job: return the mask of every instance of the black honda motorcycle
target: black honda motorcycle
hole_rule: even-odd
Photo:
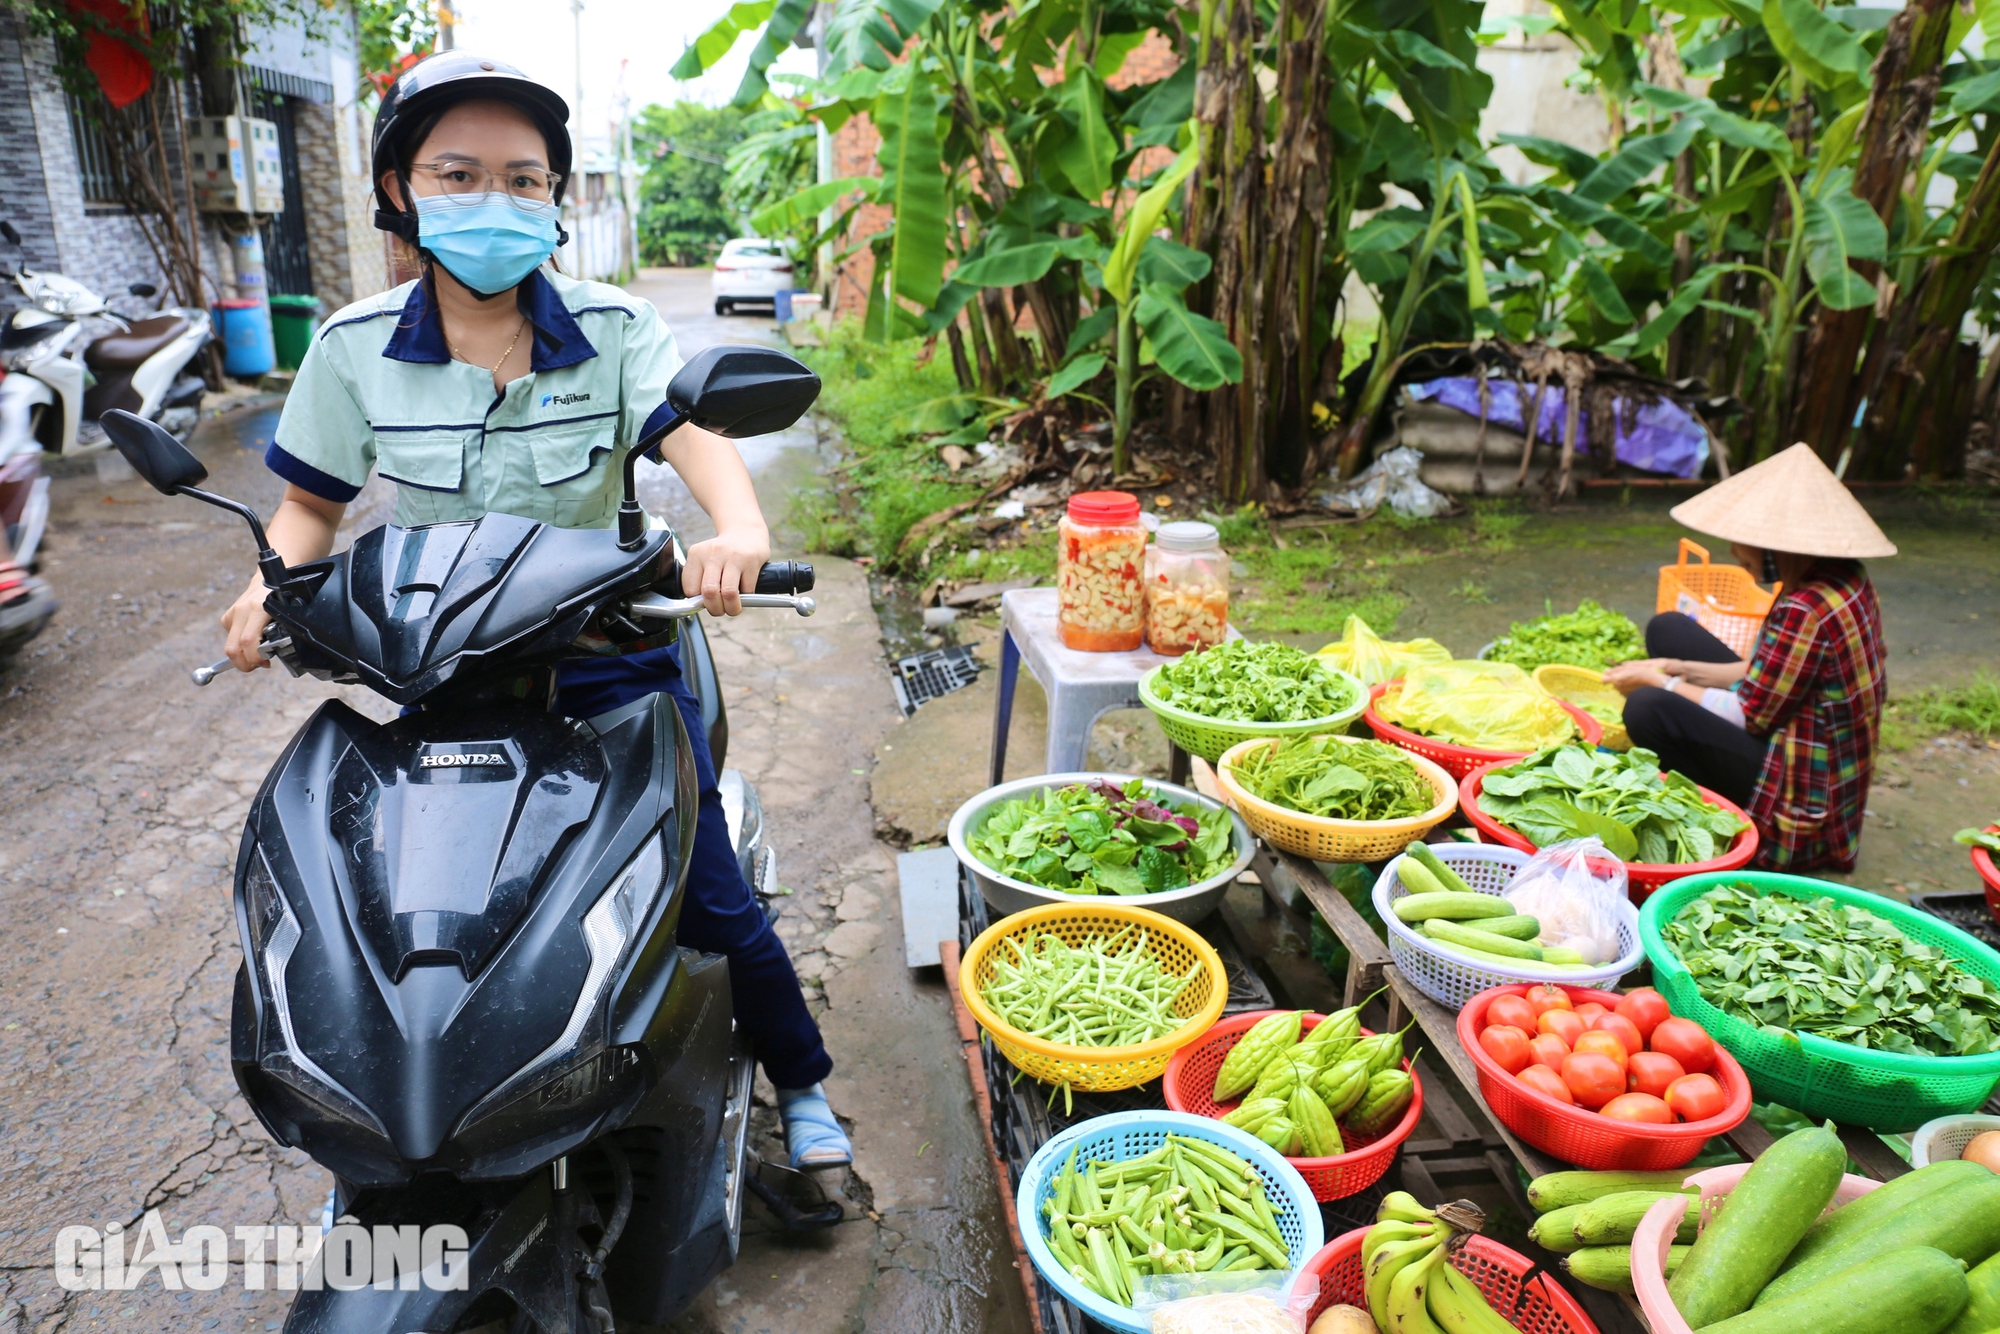
[[[255,795],[237,862],[234,903],[245,960],[235,979],[231,1063],[245,1098],[275,1140],[302,1149],[336,1176],[334,1212],[368,1230],[454,1225],[465,1229],[464,1285],[438,1290],[407,1268],[349,1291],[328,1283],[297,1296],[285,1329],[342,1334],[505,1330],[512,1334],[589,1334],[668,1321],[735,1259],[746,1182],[795,1226],[837,1221],[838,1204],[805,1214],[758,1177],[746,1144],[753,1061],[734,1033],[726,960],[677,946],[676,929],[696,821],[696,775],[680,712],[664,693],[582,720],[550,711],[558,662],[681,641],[690,678],[713,701],[716,681],[671,533],[649,527],[634,495],[635,460],[685,421],[736,438],[789,427],[817,397],[819,379],[791,357],[764,347],[716,347],[690,360],[668,388],[672,418],[628,454],[617,530],[564,530],[512,516],[371,531],[328,559],[287,567],[249,506],[199,489],[207,471],[168,431],[131,413],[103,419],[115,446],[152,486],[238,512],[253,529],[271,617],[262,650],[295,674],[364,685],[407,709],[383,725],[334,700],[321,705],[286,748]],[[744,604],[813,613],[811,566],[767,564]],[[744,843],[754,834],[740,793],[732,813]],[[227,663],[194,673],[203,685]]]

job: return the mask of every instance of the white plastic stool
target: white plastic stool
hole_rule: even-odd
[[[1057,625],[1058,593],[1053,588],[1006,591],[1000,599],[1003,631],[990,776],[993,785],[1002,782],[1018,667],[1024,664],[1043,687],[1049,703],[1044,773],[1064,773],[1084,770],[1089,734],[1098,720],[1112,710],[1143,708],[1136,684],[1153,667],[1172,660],[1145,648],[1125,652],[1087,652],[1068,649],[1061,641]],[[1171,781],[1186,783],[1188,756],[1177,747],[1171,747]],[[1240,637],[1232,626],[1229,637]]]

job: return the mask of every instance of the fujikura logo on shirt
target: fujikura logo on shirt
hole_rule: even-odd
[[[561,406],[590,401],[591,393],[568,393],[566,394],[544,394],[540,401],[540,406],[547,408],[552,405]]]

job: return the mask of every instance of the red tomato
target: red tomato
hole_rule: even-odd
[[[1671,1017],[1658,1024],[1651,1035],[1651,1049],[1673,1057],[1691,1074],[1709,1071],[1715,1062],[1713,1040],[1699,1025],[1685,1018]]]
[[[1554,1033],[1541,1033],[1530,1040],[1530,1047],[1535,1063],[1559,1071],[1563,1060],[1571,1053],[1571,1047]]]
[[[1721,1115],[1727,1104],[1727,1097],[1716,1080],[1709,1075],[1697,1073],[1686,1075],[1674,1081],[1668,1088],[1664,1096],[1668,1106],[1684,1120],[1697,1121]]]
[[[1673,1124],[1675,1114],[1669,1105],[1660,1098],[1643,1092],[1627,1092],[1607,1103],[1599,1109],[1604,1116],[1614,1119],[1664,1125]]]
[[[1628,1056],[1645,1050],[1645,1043],[1638,1030],[1631,1020],[1608,1010],[1591,1023],[1590,1030],[1608,1033],[1619,1040]]]
[[[1631,1021],[1637,1027],[1643,1039],[1649,1039],[1658,1024],[1671,1016],[1667,1002],[1655,989],[1639,988],[1625,994],[1616,1005],[1616,1012]]]
[[[1551,1034],[1559,1038],[1568,1046],[1573,1047],[1576,1040],[1585,1030],[1584,1022],[1569,1010],[1548,1010],[1541,1013],[1537,1021],[1537,1032]]]
[[[1592,1109],[1600,1108],[1624,1094],[1625,1080],[1624,1069],[1608,1055],[1590,1051],[1575,1051],[1563,1062],[1561,1077],[1576,1103]]]
[[[1575,1007],[1575,1012],[1579,1018],[1583,1019],[1587,1027],[1594,1027],[1598,1017],[1609,1012],[1608,1008],[1600,1003],[1592,1001]]]
[[[1623,1082],[1629,1059],[1622,1042],[1614,1035],[1597,1030],[1590,1030],[1582,1034],[1571,1044],[1573,1053],[1593,1052],[1604,1055],[1615,1063],[1620,1073],[1620,1091],[1623,1091]]]
[[[1560,987],[1554,984],[1545,983],[1531,987],[1524,998],[1535,1010],[1538,1015],[1550,1009],[1570,1010],[1574,1008],[1566,992]]]
[[[1534,1060],[1526,1033],[1518,1028],[1506,1025],[1491,1025],[1482,1030],[1478,1039],[1483,1050],[1511,1074],[1518,1073]]]
[[[1497,997],[1488,1007],[1485,1016],[1485,1023],[1493,1025],[1507,1025],[1531,1034],[1536,1031],[1537,1011],[1525,1000],[1516,996]]]
[[[1576,1100],[1561,1075],[1543,1065],[1535,1064],[1527,1067],[1516,1075],[1523,1084],[1560,1102],[1574,1104]]]
[[[1658,1097],[1664,1097],[1669,1086],[1686,1073],[1677,1060],[1662,1053],[1640,1051],[1629,1054],[1627,1070],[1628,1089]]]

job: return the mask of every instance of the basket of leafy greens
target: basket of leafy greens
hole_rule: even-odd
[[[1627,866],[1629,892],[1637,903],[1668,881],[1699,872],[1732,870],[1750,864],[1760,839],[1744,812],[1719,794],[1699,786],[1679,773],[1661,771],[1656,754],[1638,746],[1620,754],[1572,745],[1543,750],[1519,761],[1483,766],[1464,777],[1459,798],[1469,820],[1489,839],[1530,852],[1561,841],[1595,835]]]
[[[1079,897],[1110,896],[1191,923],[1205,915],[1249,862],[1255,846],[1248,826],[1221,803],[1180,786],[1125,776],[1081,773],[1037,776],[989,788],[960,807],[948,826],[948,842],[995,912],[1004,914]]]
[[[1433,762],[1377,741],[1340,735],[1325,734],[1290,738],[1256,738],[1239,743],[1222,756],[1216,775],[1230,802],[1258,836],[1285,851],[1327,862],[1372,862],[1392,856],[1450,816],[1457,804],[1457,788],[1450,775]]]
[[[1508,634],[1493,643],[1481,655],[1485,660],[1510,663],[1529,671],[1546,664],[1561,664],[1600,671],[1611,665],[1647,657],[1642,632],[1631,619],[1586,598],[1574,612],[1557,614],[1552,612],[1534,620],[1512,624]]]
[[[1287,645],[1238,639],[1190,654],[1150,670],[1138,683],[1139,698],[1152,711],[1170,740],[1187,752],[1214,763],[1231,746],[1247,739],[1342,730],[1359,715],[1369,699],[1367,689],[1349,674]]]
[[[1676,1015],[1692,1019],[1732,1052],[1750,1074],[1757,1099],[1795,1108],[1815,1121],[1830,1118],[1884,1132],[1908,1131],[1937,1116],[1976,1110],[2000,1081],[2000,953],[1937,917],[1871,893],[1804,877],[1759,872],[1718,872],[1683,878],[1652,898],[1640,912],[1641,941],[1654,967],[1654,982]]]

